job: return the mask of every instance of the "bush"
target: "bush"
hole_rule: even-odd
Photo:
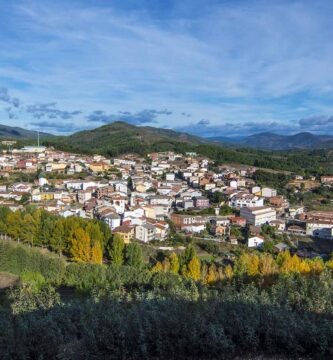
[[[39,250],[34,249],[30,249],[22,245],[16,244],[10,241],[0,240],[0,271],[6,271],[20,276],[23,273],[28,271],[41,273],[48,281],[57,284],[61,283],[64,275],[66,266],[65,261],[53,255],[41,254]]]

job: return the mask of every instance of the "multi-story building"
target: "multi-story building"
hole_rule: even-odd
[[[261,191],[261,195],[266,198],[271,198],[269,197],[277,196],[277,191],[274,189],[267,187],[263,187]]]
[[[149,242],[155,239],[155,226],[147,223],[145,224],[136,226],[135,231],[135,238],[140,241],[145,242]]]
[[[240,209],[244,207],[259,207],[263,206],[264,202],[264,198],[255,195],[244,192],[240,192],[238,193],[232,194],[229,201],[229,206],[236,209]]]
[[[210,206],[209,201],[209,199],[203,196],[197,196],[199,197],[194,197],[193,202],[194,200],[194,206],[197,208],[208,208]]]
[[[113,234],[116,234],[122,238],[125,244],[129,244],[133,239],[135,234],[134,227],[132,226],[122,225],[118,227],[117,227],[113,230]]]
[[[245,218],[247,223],[248,224],[257,226],[265,224],[270,222],[274,220],[276,220],[276,211],[269,207],[262,206],[260,207],[244,207],[240,209],[240,216]]]

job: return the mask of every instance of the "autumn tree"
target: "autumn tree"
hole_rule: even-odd
[[[173,252],[169,257],[170,267],[170,271],[173,273],[178,274],[180,269],[179,259],[177,254]]]
[[[200,259],[196,256],[194,256],[190,261],[187,267],[188,269],[188,277],[189,277],[196,281],[200,280],[201,276],[201,264]]]
[[[164,271],[163,266],[163,265],[159,260],[152,268],[151,270],[153,273],[158,272],[162,272]]]
[[[81,262],[89,262],[91,258],[91,243],[89,235],[85,230],[81,228],[76,228],[78,229],[75,229],[72,235],[70,253],[73,259],[73,260]]]
[[[213,262],[208,268],[208,272],[206,278],[206,282],[209,284],[211,284],[217,281],[218,279],[218,275],[216,266]]]
[[[102,264],[103,258],[103,254],[102,247],[100,241],[96,240],[95,240],[91,247],[91,257],[90,261],[93,263],[98,264]]]

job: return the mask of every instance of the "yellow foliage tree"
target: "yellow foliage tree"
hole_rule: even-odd
[[[321,273],[324,270],[325,266],[325,265],[322,259],[320,258],[316,258],[311,261],[311,272],[317,273]]]
[[[234,275],[233,270],[231,266],[232,265],[227,265],[224,270],[224,277],[227,279],[231,279],[233,276]]]
[[[164,271],[163,266],[163,264],[159,261],[152,267],[151,271],[155,273],[158,272],[162,272]]]
[[[240,274],[245,274],[249,276],[255,276],[259,274],[259,256],[256,254],[242,253],[244,254],[241,254],[237,262],[237,267],[236,265],[237,273]]]
[[[179,272],[180,267],[178,255],[174,253],[170,253],[172,254],[169,256],[170,267],[170,271],[173,273],[178,274]]]
[[[259,271],[260,275],[265,276],[271,275],[277,272],[277,266],[272,256],[271,255],[266,253],[267,254],[262,254],[259,259]]]
[[[73,231],[72,236],[71,244],[70,253],[74,261],[85,262],[89,262],[91,258],[91,243],[90,239],[89,234],[85,232],[82,228],[79,227]]]
[[[98,264],[102,264],[103,256],[102,246],[101,245],[99,241],[95,241],[95,243],[91,248],[91,257],[90,261],[93,263]]]
[[[218,279],[218,275],[217,270],[215,264],[211,264],[208,269],[208,273],[206,279],[207,283],[210,284],[215,283]]]
[[[196,281],[200,280],[201,276],[201,264],[200,259],[196,256],[194,256],[191,260],[188,265],[188,276],[194,280]]]

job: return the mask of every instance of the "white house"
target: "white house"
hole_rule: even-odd
[[[248,239],[248,247],[257,248],[261,246],[264,242],[264,238],[260,236],[253,236],[249,238]]]
[[[264,205],[264,199],[253,194],[251,194],[244,192],[240,192],[238,193],[232,194],[230,199],[229,202],[229,206],[236,209],[240,209],[244,207],[260,207]]]

